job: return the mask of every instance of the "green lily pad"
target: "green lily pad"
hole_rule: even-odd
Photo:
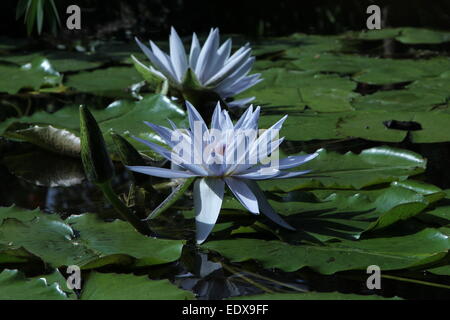
[[[387,111],[391,112],[406,111],[429,111],[436,105],[445,103],[446,98],[432,93],[418,92],[412,88],[411,90],[380,91],[373,94],[357,97],[352,104],[357,110],[370,111]]]
[[[402,60],[386,59],[373,59],[369,65],[353,76],[353,79],[359,82],[367,83],[377,85],[384,85],[405,82],[412,81],[428,77],[437,76],[441,74],[444,70],[448,70],[450,67],[450,59],[445,57],[439,57],[427,60],[416,60],[406,59]]]
[[[180,289],[166,280],[151,280],[146,276],[137,276],[130,274],[119,274],[91,272],[88,277],[82,290],[81,299],[84,300],[193,300],[195,297],[191,292]]]
[[[50,283],[45,280],[45,278],[29,279],[25,278],[25,276],[17,270],[11,270],[5,269],[0,274],[0,287],[2,288],[0,292],[0,300],[64,300],[68,299],[67,295],[60,288],[58,283]]]
[[[61,82],[61,77],[59,73],[55,71],[48,60],[41,58],[37,58],[26,64],[19,67],[7,65],[0,65],[0,72],[2,76],[0,79],[0,92],[5,92],[11,94],[16,94],[22,89],[37,90],[43,87],[53,87],[59,85]]]
[[[427,29],[417,28],[408,28],[406,27],[401,29],[401,34],[395,39],[405,44],[438,44],[448,42],[450,41],[450,32],[446,31],[440,31]]]
[[[349,101],[360,95],[352,91],[356,88],[356,83],[348,79],[333,75],[316,74],[315,72],[309,72],[291,71],[279,68],[272,68],[262,72],[263,82],[248,90],[239,97],[256,96],[257,103],[279,106],[298,106],[297,110],[302,110],[305,105],[314,110],[320,112],[334,112],[354,110]]]
[[[400,180],[404,180],[409,176],[415,175],[424,171],[426,167],[426,160],[418,154],[410,151],[386,147],[374,147],[376,148],[367,149],[358,154],[349,152],[344,155],[322,149],[318,150],[319,156],[305,164],[301,166],[301,170],[311,169],[314,171],[299,178],[284,179],[278,180],[269,180],[260,182],[260,186],[267,191],[278,191],[287,192],[303,188],[317,188],[358,189],[373,185]]]
[[[145,266],[161,264],[176,261],[180,256],[183,245],[183,241],[157,239],[145,237],[134,230],[132,226],[125,222],[118,220],[108,223],[104,223],[94,215],[90,214],[69,217],[66,222],[81,235],[76,244],[86,246],[102,258],[102,260],[94,261],[85,266],[85,268],[90,268],[99,266],[103,264],[103,258],[115,255],[127,255],[137,259],[135,266]]]
[[[97,70],[89,72],[82,72],[67,77],[65,84],[67,87],[71,87],[77,90],[77,91],[91,93],[103,96],[112,97],[128,97],[130,96],[127,90],[132,84],[142,81],[141,75],[132,67],[109,67],[111,68]]]
[[[326,72],[331,72],[345,74],[353,74],[378,61],[376,58],[371,58],[355,55],[338,54],[328,53],[320,53],[316,54],[312,53],[305,53],[296,57],[296,60],[291,63],[297,68],[305,71]]]
[[[60,72],[77,71],[96,68],[103,64],[100,57],[95,55],[88,55],[84,53],[59,51],[45,51],[43,52],[24,54],[19,54],[4,56],[0,56],[0,61],[5,61],[14,63],[20,65],[26,64],[35,59],[45,59],[49,60],[54,69]]]
[[[344,37],[348,37],[355,38],[362,40],[381,40],[385,39],[394,38],[399,35],[402,29],[400,28],[384,28],[380,29],[366,30],[359,32],[352,32],[348,34],[345,34]]]
[[[178,124],[184,123],[185,117],[185,112],[165,97],[160,95],[148,95],[141,100],[136,102],[125,100],[119,100],[112,103],[106,108],[102,110],[91,110],[98,123],[103,133],[106,142],[108,146],[113,151],[113,142],[109,132],[113,131],[127,138],[137,150],[148,153],[150,152],[149,148],[142,144],[131,138],[131,136],[137,136],[146,139],[160,142],[160,138],[143,122],[146,121],[167,126],[167,118]],[[29,117],[15,118],[11,118],[0,125],[0,135],[24,139],[21,134],[25,129],[28,134],[26,140],[33,143],[39,138],[39,146],[45,146],[55,152],[60,152],[62,148],[54,148],[60,144],[67,147],[71,150],[75,150],[79,147],[77,138],[70,141],[75,145],[67,144],[66,139],[70,133],[74,134],[76,138],[79,136],[79,111],[77,106],[67,106],[56,113],[50,114],[43,112],[38,112]],[[30,134],[37,133],[34,129],[26,130],[36,125],[40,128],[48,128],[43,131],[54,130],[54,134],[49,136],[44,140]],[[14,129],[18,127],[17,123],[27,123],[28,127],[21,126],[18,132]],[[49,129],[49,125],[60,130]]]
[[[233,262],[241,262],[251,260],[256,260],[266,268],[276,268],[288,272],[296,271],[304,267],[308,267],[322,274],[332,274],[339,271],[350,270],[364,270],[371,265],[377,265],[383,270],[397,270],[415,267],[442,259],[447,254],[450,244],[449,237],[434,229],[425,229],[416,233],[397,237],[382,237],[371,239],[354,241],[344,240],[334,243],[330,243],[325,246],[311,245],[291,245],[278,241],[269,241],[253,239],[246,239],[215,241],[204,243],[202,247],[218,252]]]
[[[11,251],[24,249],[34,256],[39,258],[53,267],[76,265],[86,269],[112,264],[133,264],[145,266],[167,263],[177,260],[180,256],[184,241],[170,240],[164,240],[149,238],[140,234],[127,223],[119,220],[108,223],[102,221],[94,215],[90,214],[69,217],[67,221],[62,221],[57,215],[45,214],[37,210],[31,211],[14,207],[0,208],[0,252],[7,254]],[[75,229],[80,235],[75,237]]]
[[[434,186],[408,180],[401,183],[394,182],[389,188],[362,191],[340,190],[329,190],[302,192],[298,191],[292,192],[276,200],[268,199],[270,203],[276,212],[286,217],[286,221],[298,230],[294,233],[280,230],[283,239],[292,242],[302,241],[323,242],[335,239],[358,239],[362,233],[377,229],[385,228],[401,220],[406,220],[423,212],[426,207],[445,196],[441,189]],[[221,209],[232,209],[245,210],[236,199],[225,199]]]
[[[415,143],[433,143],[450,141],[450,135],[448,131],[441,129],[450,125],[450,114],[446,112],[435,111],[425,112],[361,112],[356,112],[350,113],[342,117],[336,130],[339,136],[350,137],[357,137],[375,141],[398,142],[403,141],[409,134],[409,139]],[[403,129],[389,128],[387,124],[393,120],[413,125],[411,129],[407,127]]]
[[[340,135],[337,131],[338,124],[341,118],[348,114],[346,113],[321,113],[321,114],[308,110],[304,112],[293,112],[289,113],[280,133],[286,140],[295,141],[326,140],[344,138],[344,135]],[[268,128],[278,121],[286,113],[273,113],[263,112],[263,113],[259,120],[259,128]]]
[[[442,226],[450,226],[450,190],[445,190],[446,197],[431,208],[418,216],[422,220],[426,222],[431,223],[438,224]]]
[[[412,121],[414,115],[408,112],[359,112],[348,113],[345,117],[342,117],[336,130],[339,136],[363,138],[367,140],[390,142],[400,142],[404,140],[408,134],[408,130],[399,130],[391,129],[386,126],[387,122],[392,120],[399,121]]]

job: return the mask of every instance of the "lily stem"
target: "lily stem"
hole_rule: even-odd
[[[118,197],[113,190],[109,181],[97,184],[102,191],[104,195],[110,203],[120,215],[124,219],[130,223],[136,230],[145,235],[152,235],[152,232],[149,227],[148,224],[142,221],[133,213],[131,211]]]
[[[275,293],[274,291],[254,281],[242,274],[242,272],[239,272],[235,270],[231,267],[226,265],[227,264],[222,263],[223,268],[230,272],[230,273],[234,274],[239,277],[256,287],[268,293]]]
[[[419,280],[407,278],[400,277],[396,276],[388,275],[381,275],[382,278],[385,278],[395,280],[409,282],[424,285],[442,288],[449,289],[450,289],[450,286],[442,284],[430,282]]]
[[[269,281],[280,286],[294,290],[300,292],[308,292],[308,290],[302,289],[292,285],[284,283],[268,277],[261,275],[245,270],[240,269],[242,270],[236,269],[239,270],[239,271],[248,273],[248,274],[253,276],[264,280]]]

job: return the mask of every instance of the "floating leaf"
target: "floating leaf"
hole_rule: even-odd
[[[0,208],[0,252],[8,254],[6,250],[13,251],[23,248],[33,255],[38,257],[53,267],[76,265],[85,268],[93,268],[111,264],[134,264],[138,266],[146,266],[171,262],[177,260],[180,256],[184,241],[170,240],[164,240],[146,237],[135,231],[131,225],[124,221],[104,222],[92,214],[87,214],[69,217],[68,221],[62,221],[57,215],[45,214],[37,210],[31,211],[14,207],[9,208]],[[75,229],[81,236],[75,237]]]
[[[11,270],[5,269],[0,274],[0,287],[2,288],[0,292],[0,300],[64,300],[68,299],[67,295],[63,292],[57,283],[48,283],[44,278],[32,279],[28,279],[21,273],[17,270]]]
[[[81,299],[84,300],[190,300],[194,299],[194,295],[190,292],[178,288],[167,280],[151,280],[146,276],[137,276],[130,274],[119,274],[91,272],[82,290]]]
[[[440,31],[427,29],[415,28],[401,28],[401,34],[395,39],[405,44],[438,44],[450,41],[450,32],[446,31]]]
[[[276,268],[288,272],[296,271],[304,267],[308,267],[322,274],[332,274],[339,271],[350,270],[364,270],[371,265],[377,265],[383,270],[396,270],[415,267],[439,260],[446,255],[450,246],[449,237],[434,229],[425,229],[416,233],[397,237],[381,237],[372,239],[353,241],[344,240],[324,246],[306,245],[291,245],[278,241],[269,241],[253,239],[246,239],[214,241],[203,244],[202,247],[218,252],[233,262],[241,262],[251,260],[259,261],[265,268]]]
[[[74,132],[62,128],[58,128],[51,125],[41,124],[33,124],[21,123],[9,127],[7,132],[4,133],[5,136],[11,139],[23,140],[53,152],[74,157],[80,157],[80,139]]]
[[[61,81],[61,77],[59,73],[55,71],[48,60],[42,58],[38,58],[20,67],[5,65],[0,65],[0,72],[2,76],[0,79],[0,92],[6,92],[10,94],[16,94],[22,89],[26,89],[37,90],[42,87],[50,87],[59,85]]]
[[[358,154],[349,152],[344,155],[322,149],[318,151],[319,156],[302,166],[302,170],[312,169],[313,172],[298,178],[279,180],[271,180],[263,181],[259,184],[264,190],[271,191],[280,191],[287,192],[302,188],[354,188],[358,189],[372,185],[406,179],[409,176],[423,172],[426,166],[426,160],[419,155],[413,152],[389,147],[374,147],[376,148],[367,149]]]
[[[92,110],[93,117],[95,117],[104,136],[108,149],[113,150],[112,146],[113,142],[109,132],[113,131],[123,136],[139,151],[148,153],[149,149],[143,144],[131,138],[132,135],[145,139],[159,142],[162,140],[143,122],[146,121],[167,126],[167,118],[180,125],[185,119],[185,112],[174,104],[166,97],[159,95],[150,95],[137,102],[123,100],[119,100],[112,103],[106,108],[102,110]],[[79,136],[79,111],[77,106],[68,106],[50,115],[45,112],[38,112],[29,117],[15,118],[9,119],[0,125],[0,135],[14,135],[16,123],[26,123],[32,126],[36,124],[42,126],[46,124],[64,130],[72,132]],[[55,135],[64,135],[57,131]]]
[[[294,233],[280,230],[280,233],[284,240],[291,242],[303,241],[322,242],[334,239],[358,239],[362,233],[370,230],[384,228],[401,220],[405,220],[418,215],[433,202],[440,200],[445,195],[438,187],[408,180],[404,182],[393,182],[390,187],[382,189],[358,191],[344,190],[320,190],[305,192],[298,191],[289,193],[276,200],[268,200],[277,213],[286,216],[286,221],[298,230]],[[222,209],[234,209],[243,210],[242,206],[235,200],[225,199]]]
[[[81,92],[86,92],[109,97],[127,97],[131,96],[127,92],[127,88],[133,84],[142,81],[140,74],[132,67],[109,67],[111,68],[97,70],[89,72],[82,72],[68,77],[68,79],[65,84],[67,87],[71,87]]]

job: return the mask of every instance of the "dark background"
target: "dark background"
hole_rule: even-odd
[[[147,36],[155,39],[166,38],[170,27],[175,26],[181,35],[189,35],[194,31],[205,34],[213,26],[219,27],[222,33],[240,33],[251,37],[288,35],[295,32],[326,34],[340,33],[349,30],[360,30],[366,28],[366,8],[371,4],[378,4],[382,9],[382,18],[384,27],[412,26],[439,29],[450,29],[450,0],[397,0],[393,1],[349,0],[344,1],[322,0],[309,1],[291,0],[256,1],[252,0],[228,1],[202,0],[134,0],[130,1],[118,0],[101,1],[97,0],[55,0],[62,23],[62,28],[57,36],[61,37],[100,38],[105,39],[114,38],[118,39],[129,38],[135,35]],[[18,0],[1,0],[0,9],[1,35],[11,37],[27,37],[23,19],[15,20],[15,10]],[[72,4],[78,4],[82,10],[82,30],[75,32],[65,29],[66,7]],[[44,17],[44,31],[49,30],[45,26],[46,21]],[[32,36],[37,37],[36,30]]]

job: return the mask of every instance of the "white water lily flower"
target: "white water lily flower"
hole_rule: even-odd
[[[170,84],[181,91],[188,89],[195,83],[196,89],[211,90],[218,94],[222,100],[235,96],[261,81],[260,74],[248,75],[254,62],[255,58],[251,56],[251,49],[248,43],[232,54],[231,53],[232,43],[230,38],[220,45],[218,28],[212,29],[202,48],[195,33],[193,35],[189,56],[187,56],[183,43],[175,30],[172,26],[170,38],[170,56],[163,52],[154,42],[150,41],[150,47],[146,46],[136,38],[137,43],[153,65],[146,69],[162,80],[167,80]],[[252,101],[254,97],[231,102],[229,106],[240,106]]]
[[[316,157],[318,153],[296,156],[292,156],[279,160],[273,157],[284,138],[278,139],[278,134],[287,115],[262,133],[258,135],[258,122],[260,107],[254,109],[251,105],[236,123],[232,123],[227,111],[221,109],[219,102],[213,113],[210,130],[206,125],[200,114],[190,103],[186,102],[189,118],[190,129],[179,129],[171,122],[172,129],[146,122],[167,144],[171,150],[139,138],[134,138],[146,144],[153,150],[172,162],[177,169],[170,169],[146,166],[129,166],[129,170],[149,175],[166,178],[186,178],[197,177],[194,186],[194,201],[196,225],[196,236],[198,244],[204,242],[216,223],[221,208],[226,184],[242,205],[253,214],[262,213],[281,226],[293,230],[273,209],[254,180],[277,179],[295,177],[310,172],[309,170],[295,172],[282,170],[296,167]],[[268,156],[272,157],[272,162],[261,164]]]

